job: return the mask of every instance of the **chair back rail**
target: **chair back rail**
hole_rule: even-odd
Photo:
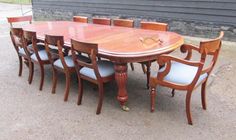
[[[75,22],[88,23],[88,17],[80,16],[74,16],[73,19],[74,23]]]
[[[134,26],[134,21],[133,20],[123,19],[114,19],[113,21],[113,25],[116,26],[126,27],[133,28]]]
[[[19,17],[7,17],[8,23],[10,23],[11,27],[13,26],[12,23],[17,22],[24,22],[28,21],[31,25],[32,21],[32,16],[21,16]]]
[[[111,25],[111,19],[107,18],[93,18],[92,20],[94,24],[107,25]]]
[[[23,36],[23,29],[21,28],[13,28],[12,26],[10,33],[11,39],[13,43],[13,45],[15,49],[17,52],[18,54],[19,48],[19,47],[24,49],[25,52],[27,57],[31,56],[30,55],[29,50],[28,52],[27,46],[28,42],[24,41]]]
[[[146,22],[142,21],[141,23],[140,21],[141,29],[155,30],[160,31],[167,31],[168,29],[168,24],[167,23],[155,22]]]
[[[63,49],[64,43],[64,37],[62,36],[46,35],[45,36],[45,48],[47,52],[49,60],[54,68],[54,64],[53,64],[55,60],[59,58],[61,61],[64,68],[66,69],[68,68],[64,58],[64,47]]]
[[[80,72],[79,72],[82,67],[87,67],[93,69],[94,69],[95,73],[96,76],[99,81],[101,78],[101,77],[98,70],[97,62],[98,46],[97,44],[82,42],[77,41],[72,39],[71,41],[72,47],[71,52],[72,50],[72,55],[78,75],[80,75]],[[91,63],[82,61],[77,58],[76,56],[76,52],[79,53],[87,53],[91,60]]]
[[[224,35],[224,33],[225,32],[221,31],[219,36],[218,38],[207,41],[204,41],[200,42],[200,52],[202,55],[200,60],[205,62],[205,60],[207,56],[207,55],[211,55],[213,56],[211,60],[211,62],[207,67],[203,69],[201,73],[203,74],[204,73],[208,73],[208,76],[214,67],[218,59],[219,54],[221,47],[222,43],[222,39]]]
[[[38,53],[39,49],[38,51],[37,44],[37,39],[36,32],[28,31],[24,30],[23,33],[23,38],[25,42],[31,42],[32,44],[32,46],[33,50],[32,50],[35,54],[38,61],[41,62],[42,61]]]

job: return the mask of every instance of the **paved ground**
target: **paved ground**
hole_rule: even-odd
[[[77,85],[74,77],[68,102],[63,102],[63,91],[65,87],[65,78],[63,74],[60,75],[57,91],[55,95],[50,94],[51,86],[51,75],[50,67],[46,67],[45,85],[43,91],[38,91],[39,83],[39,68],[36,67],[34,79],[32,85],[28,85],[27,80],[28,69],[24,67],[22,78],[17,76],[18,70],[18,59],[9,37],[9,27],[5,19],[1,19],[0,26],[0,86],[0,140],[11,140],[15,139],[20,140],[63,140],[86,139],[141,139],[177,139],[181,140],[196,139],[219,139],[236,140],[236,86],[235,82],[236,76],[236,43],[224,42],[218,63],[211,77],[207,88],[208,104],[208,111],[201,110],[200,91],[198,88],[194,93],[192,99],[192,112],[194,124],[193,126],[188,125],[186,121],[185,110],[185,92],[177,91],[176,96],[172,99],[170,95],[171,90],[163,87],[159,87],[156,105],[156,110],[153,114],[149,112],[149,99],[148,90],[145,89],[145,76],[142,72],[139,65],[135,63],[135,71],[128,71],[129,76],[128,83],[129,101],[128,105],[131,109],[129,113],[121,111],[116,100],[116,94],[117,88],[115,82],[105,85],[105,98],[101,115],[95,115],[97,100],[97,91],[94,85],[89,83],[85,83],[83,103],[80,107],[76,105],[77,95]],[[20,15],[19,10],[19,5],[0,4],[0,18],[4,18],[8,15],[11,16],[15,14]],[[186,42],[198,43],[199,39],[197,38],[186,37]],[[176,51],[173,55],[180,55]],[[27,10],[31,7],[23,7]]]

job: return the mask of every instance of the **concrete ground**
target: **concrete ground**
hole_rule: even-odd
[[[75,76],[73,77],[71,89],[68,102],[63,102],[63,96],[65,85],[65,77],[60,73],[58,82],[56,94],[51,94],[51,90],[52,76],[50,67],[46,67],[45,84],[42,92],[38,90],[39,86],[40,72],[36,65],[34,79],[31,85],[27,84],[28,69],[24,66],[22,77],[18,77],[18,61],[16,53],[12,45],[9,35],[9,26],[6,22],[5,17],[19,14],[19,5],[0,4],[0,43],[0,107],[0,140],[11,140],[15,139],[20,140],[65,140],[86,139],[90,140],[99,139],[103,140],[110,139],[133,139],[137,140],[148,139],[170,139],[185,140],[192,139],[196,140],[203,139],[215,139],[236,140],[236,80],[236,43],[228,42],[224,42],[222,48],[218,62],[211,76],[207,88],[207,94],[208,108],[205,112],[201,107],[200,92],[199,88],[193,93],[191,106],[194,126],[187,125],[185,110],[185,92],[177,91],[174,98],[171,97],[171,90],[163,87],[158,87],[158,94],[156,100],[156,111],[150,114],[149,107],[149,91],[145,89],[145,76],[142,72],[139,64],[135,64],[135,71],[128,71],[128,84],[127,86],[129,98],[128,106],[132,109],[128,112],[122,112],[116,99],[117,88],[115,82],[105,85],[105,97],[102,112],[99,116],[95,114],[98,96],[98,91],[93,84],[86,82],[84,85],[84,94],[83,103],[80,107],[76,105],[78,89]],[[197,38],[186,37],[186,42],[197,43],[202,39]],[[172,55],[179,55],[178,50]],[[31,9],[28,5],[25,9]]]

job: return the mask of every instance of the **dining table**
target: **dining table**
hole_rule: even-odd
[[[83,23],[68,21],[36,21],[31,24],[23,26],[24,30],[36,32],[38,40],[44,41],[46,34],[53,35],[64,36],[65,43],[64,45],[69,48],[71,47],[71,39],[74,39],[80,41],[98,44],[98,56],[102,58],[108,59],[114,63],[115,74],[115,78],[118,88],[117,99],[120,104],[122,109],[128,111],[129,109],[127,105],[128,98],[127,87],[126,87],[128,75],[127,72],[127,64],[135,62],[149,62],[157,59],[159,55],[163,54],[167,54],[173,51],[181,46],[184,42],[183,36],[174,32],[164,31],[145,30],[138,28],[131,28],[114,26],[102,25],[87,23]]]

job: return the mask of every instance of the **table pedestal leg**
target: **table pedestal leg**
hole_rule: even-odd
[[[115,77],[118,88],[118,92],[117,99],[120,103],[121,107],[124,111],[129,111],[129,108],[124,104],[127,102],[128,98],[126,87],[127,77],[127,63],[123,64],[115,64]]]

